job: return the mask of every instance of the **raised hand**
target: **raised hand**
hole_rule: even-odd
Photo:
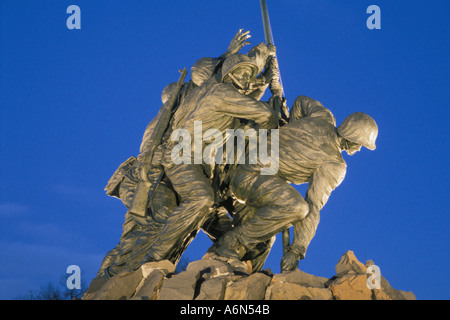
[[[229,55],[238,53],[244,46],[250,44],[250,41],[245,41],[251,37],[250,32],[250,31],[243,32],[244,30],[245,29],[240,29],[236,34],[230,43],[230,44],[226,52],[223,56],[227,56]]]

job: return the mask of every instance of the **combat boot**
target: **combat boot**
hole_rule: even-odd
[[[233,259],[240,260],[244,257],[246,251],[245,247],[241,244],[234,233],[232,231],[225,233],[208,251],[217,255]]]

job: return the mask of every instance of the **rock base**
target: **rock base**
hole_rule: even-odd
[[[293,271],[274,274],[269,270],[253,273],[248,263],[234,260],[229,260],[212,254],[208,254],[200,260],[191,262],[185,271],[174,275],[175,267],[170,261],[151,262],[143,265],[137,270],[133,272],[123,272],[115,276],[105,283],[98,279],[94,279],[82,299],[87,300],[258,300],[416,300],[414,293],[394,289],[381,275],[376,286],[368,284],[372,274],[367,272],[368,267],[374,262],[368,261],[365,265],[359,262],[352,251],[348,251],[341,258],[336,266],[336,275],[329,279],[309,274],[297,269]]]

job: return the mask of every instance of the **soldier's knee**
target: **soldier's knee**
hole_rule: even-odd
[[[290,213],[292,220],[293,223],[297,222],[305,218],[307,215],[309,211],[309,207],[307,203],[303,198],[298,192],[294,192],[296,193],[291,193],[291,194],[288,201],[286,201],[284,205],[287,211]]]
[[[295,214],[298,221],[299,221],[305,218],[307,215],[309,211],[309,207],[307,203],[304,199],[301,199],[301,201],[297,201],[295,205],[295,210],[296,214]]]

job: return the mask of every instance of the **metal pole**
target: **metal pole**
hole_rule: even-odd
[[[260,0],[261,10],[263,23],[265,40],[267,45],[274,45],[272,30],[271,29],[269,16],[266,1],[264,0]],[[282,231],[283,254],[285,256],[290,245],[290,237],[289,228]],[[281,72],[280,75],[280,79],[279,79],[282,89],[282,94],[284,98],[284,89],[282,83],[281,76]]]
[[[267,8],[266,1],[264,0],[260,0],[260,1],[262,16],[264,31],[265,40],[267,45],[274,44],[273,40],[272,29],[271,31],[270,21]]]
[[[270,23],[270,20],[268,12],[267,5],[265,0],[260,0],[260,3],[262,16],[264,31],[265,41],[267,45],[274,45],[273,35]],[[279,80],[281,85],[282,91],[282,96],[285,97],[284,88],[282,82],[281,75],[281,71],[280,74],[280,78]]]

